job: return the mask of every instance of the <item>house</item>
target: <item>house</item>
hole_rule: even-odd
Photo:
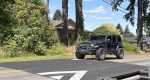
[[[68,23],[67,21],[68,25],[68,36],[69,40],[74,40],[75,38],[75,28],[76,22],[71,19],[68,19]],[[60,40],[61,40],[63,36],[62,33],[63,29],[62,31],[63,28],[63,25],[62,20],[51,20],[51,22],[53,25],[53,27],[54,25],[56,29]],[[87,30],[84,30],[84,34],[85,36],[83,37],[88,38],[92,32]]]
[[[150,48],[150,37],[144,37],[142,42],[144,50],[145,49]],[[137,43],[137,38],[135,37],[126,37],[125,40],[130,43],[134,45],[138,44]]]

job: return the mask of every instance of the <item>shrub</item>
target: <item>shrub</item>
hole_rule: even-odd
[[[41,42],[39,41],[35,48],[35,49],[34,53],[38,55],[46,55],[47,49],[45,45],[44,46],[44,42]]]
[[[47,50],[47,54],[50,55],[56,55],[63,54],[65,51],[65,49],[61,44],[57,43],[58,44],[54,44],[51,49]]]
[[[5,49],[6,53],[6,57],[12,57],[19,56],[18,52],[19,54],[19,52],[16,41],[15,40],[11,40],[7,42],[4,49]]]
[[[125,50],[128,51],[135,52],[136,53],[140,53],[140,48],[139,50],[136,46],[125,41],[123,41],[123,45]]]

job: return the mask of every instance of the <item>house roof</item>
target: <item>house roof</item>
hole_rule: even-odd
[[[137,41],[137,37],[126,37],[125,39],[127,42],[136,43]],[[146,42],[150,41],[150,37],[144,37],[142,42]]]
[[[58,29],[62,29],[63,27],[62,28],[63,25],[62,20],[51,20],[51,22],[53,25],[54,26],[58,28]],[[75,30],[75,26],[68,26],[68,30]],[[70,23],[75,24],[77,23],[71,19],[68,19],[68,22],[72,22]],[[84,30],[85,32],[92,33],[92,32],[88,30]]]
[[[62,20],[51,20],[51,23],[54,25],[52,26],[56,26],[62,23]]]

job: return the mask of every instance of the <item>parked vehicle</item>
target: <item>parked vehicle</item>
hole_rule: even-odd
[[[96,36],[92,36],[89,40],[89,41],[81,43],[77,46],[76,47],[76,58],[79,59],[84,59],[85,55],[95,55],[97,60],[105,60],[106,56],[106,54],[112,54],[116,55],[116,58],[119,59],[123,59],[124,55],[123,45],[122,44],[121,37],[118,35],[94,35]]]

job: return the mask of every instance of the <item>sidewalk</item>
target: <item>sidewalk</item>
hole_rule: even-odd
[[[0,67],[0,80],[55,80],[53,79],[47,78],[39,75],[33,74],[19,70],[16,70],[5,68]]]

